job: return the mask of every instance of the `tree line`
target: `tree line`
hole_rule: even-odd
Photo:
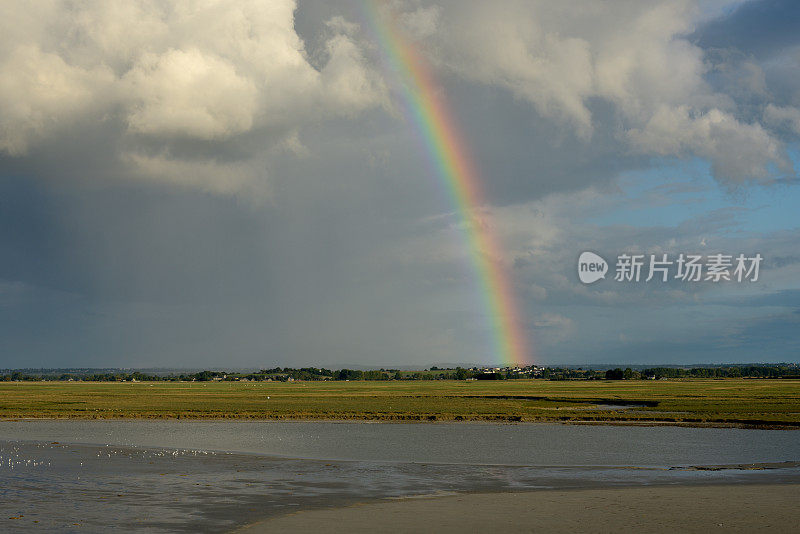
[[[703,378],[800,378],[800,368],[795,364],[756,365],[697,367],[657,367],[635,370],[629,367],[604,370],[553,367],[517,370],[508,369],[488,371],[476,368],[464,368],[442,369],[434,366],[429,369],[418,371],[404,371],[397,369],[360,370],[347,368],[338,370],[310,367],[299,368],[279,367],[248,373],[204,370],[200,372],[162,375],[137,371],[127,372],[123,371],[91,373],[69,372],[64,373],[50,372],[35,373],[12,370],[0,374],[0,381],[83,381],[87,382],[186,381],[318,381],[323,380],[350,381],[427,380],[508,380],[532,378],[550,380],[641,380]]]

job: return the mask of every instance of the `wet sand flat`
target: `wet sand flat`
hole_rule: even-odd
[[[251,534],[281,532],[603,532],[800,532],[800,484],[765,485],[741,484],[736,485],[678,486],[660,486],[575,490],[549,490],[515,493],[469,494],[426,498],[404,499],[329,509],[305,511],[268,520],[240,529],[239,533]]]
[[[423,522],[439,528],[435,519],[460,528],[460,517],[469,515],[471,531],[481,527],[485,513],[493,526],[505,517],[515,518],[504,529],[531,524],[526,500],[534,497],[490,497],[529,491],[571,492],[607,488],[637,488],[735,486],[800,484],[800,431],[659,427],[622,427],[539,424],[496,425],[483,423],[401,424],[376,424],[320,422],[130,421],[38,420],[0,423],[0,532],[106,532],[112,529],[128,532],[226,532],[258,522],[306,511],[341,508],[363,503],[381,504],[401,503],[398,516],[419,497],[491,495],[466,505],[446,500]],[[554,517],[582,517],[582,502],[551,511]],[[373,513],[360,530],[380,529],[383,523],[372,525]],[[400,530],[417,530],[418,525],[399,525]],[[638,509],[634,518],[651,513]],[[540,503],[542,518],[549,508]],[[412,510],[411,515],[425,517],[424,513]],[[655,510],[659,518],[668,507]],[[513,499],[524,500],[514,509]]]

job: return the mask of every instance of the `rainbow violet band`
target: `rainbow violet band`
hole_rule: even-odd
[[[484,308],[488,316],[493,339],[494,359],[506,365],[524,365],[534,363],[525,332],[524,321],[513,288],[513,281],[508,270],[501,261],[504,256],[501,245],[490,224],[481,216],[480,207],[486,203],[479,174],[454,118],[427,62],[410,40],[403,35],[391,14],[380,9],[375,0],[365,0],[364,5],[367,21],[380,45],[383,58],[401,79],[402,91],[409,117],[422,137],[438,179],[444,184],[453,205],[461,220],[464,237]]]

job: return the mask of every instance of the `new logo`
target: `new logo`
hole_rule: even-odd
[[[608,270],[608,264],[602,257],[592,252],[586,251],[581,254],[578,261],[578,275],[581,282],[585,284],[590,284],[604,278]]]

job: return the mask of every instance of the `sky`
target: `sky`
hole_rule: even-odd
[[[501,363],[493,347],[492,313],[484,304],[463,234],[471,232],[430,163],[425,142],[403,107],[408,81],[388,62],[363,1],[56,1],[29,3],[2,0],[0,15],[0,367],[149,367],[398,366]],[[798,361],[800,345],[800,32],[800,5],[789,0],[688,2],[397,1],[374,7],[431,68],[438,97],[447,102],[486,195],[478,209],[486,229],[503,245],[485,260],[504,270],[516,296],[531,363],[554,365],[605,363],[668,364]],[[625,254],[762,255],[758,281],[614,281],[616,259]],[[595,251],[610,264],[607,277],[587,286],[578,279],[578,256]]]

